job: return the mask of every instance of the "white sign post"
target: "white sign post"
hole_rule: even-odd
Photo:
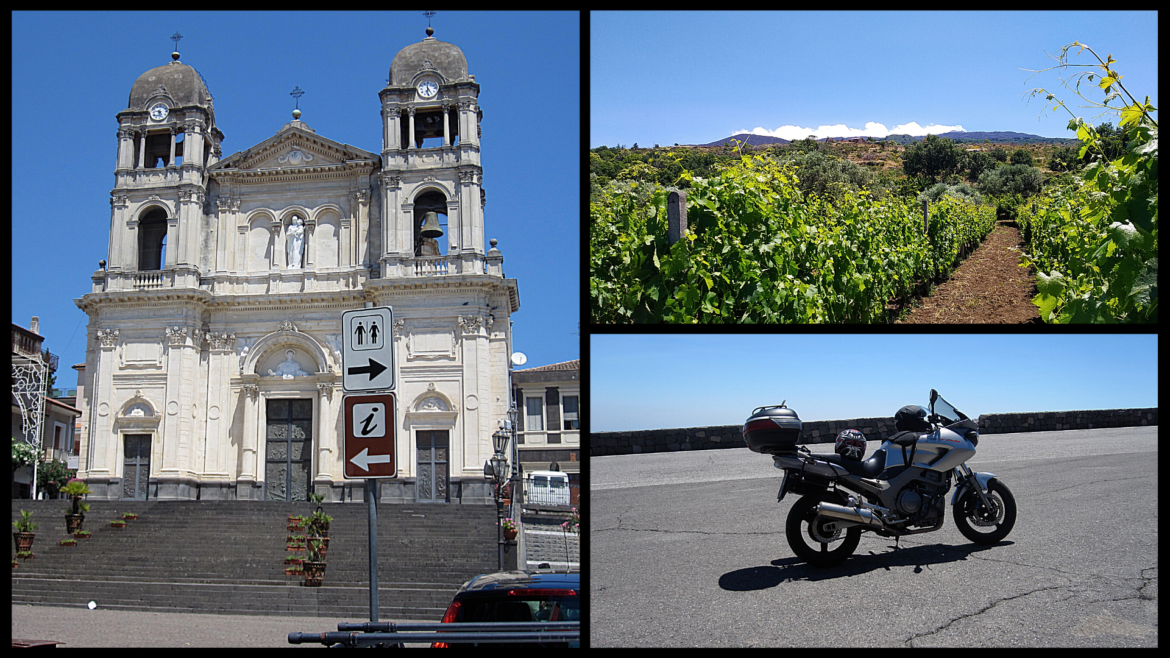
[[[343,348],[342,355],[343,377],[343,389],[344,393],[387,391],[395,389],[393,339],[393,316],[391,307],[375,307],[343,312]]]

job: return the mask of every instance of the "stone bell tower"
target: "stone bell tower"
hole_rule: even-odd
[[[427,256],[436,256],[451,273],[482,272],[485,251],[479,123],[483,115],[477,103],[479,86],[468,72],[467,61],[459,47],[433,38],[434,29],[428,27],[426,38],[401,50],[392,61],[387,85],[379,94],[382,106],[383,131],[381,205],[385,209],[380,260],[382,277],[410,276],[416,273],[403,271],[409,267],[428,267]],[[446,222],[446,252],[434,253],[437,248],[420,229],[430,211]]]
[[[206,198],[206,168],[218,160],[223,135],[216,126],[212,98],[201,75],[194,68],[179,61],[179,52],[173,52],[171,62],[143,73],[132,86],[127,109],[116,115],[119,124],[116,182],[111,201],[112,209],[109,270],[113,276],[154,277],[174,277],[173,286],[198,288],[204,202]]]

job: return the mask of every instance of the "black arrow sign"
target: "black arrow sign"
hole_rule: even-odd
[[[388,368],[370,357],[369,365],[360,367],[350,367],[347,371],[347,375],[353,375],[368,374],[370,382]]]

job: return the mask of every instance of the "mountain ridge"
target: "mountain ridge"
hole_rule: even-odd
[[[1074,143],[1078,141],[1074,138],[1055,138],[1011,131],[949,131],[936,136],[959,142],[980,142],[986,139],[994,143]],[[747,145],[754,146],[776,144],[788,144],[792,141],[776,137],[746,133],[739,133],[710,143],[693,145],[706,147],[726,145],[733,140],[743,141]],[[901,144],[920,141],[925,137],[905,134],[893,134],[883,138],[859,136],[862,140],[875,142],[890,141]],[[817,139],[818,142],[833,141],[845,141],[859,137],[831,137]]]

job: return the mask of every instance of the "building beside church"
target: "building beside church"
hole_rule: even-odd
[[[342,478],[342,312],[369,304],[393,307],[398,478],[381,482],[380,501],[482,503],[491,501],[483,466],[493,453],[491,436],[506,418],[510,402],[511,314],[520,309],[517,280],[505,278],[501,251],[485,238],[484,194],[481,187],[479,87],[460,48],[428,36],[396,53],[381,99],[382,148],[378,154],[328,139],[300,119],[300,112],[269,139],[224,158],[210,88],[194,67],[175,60],[144,72],[131,86],[127,108],[119,112],[108,262],[92,276],[92,291],[75,301],[89,316],[86,364],[79,376],[79,405],[83,410],[79,473],[99,498],[302,500],[313,490],[334,501],[363,499],[364,481]]]

